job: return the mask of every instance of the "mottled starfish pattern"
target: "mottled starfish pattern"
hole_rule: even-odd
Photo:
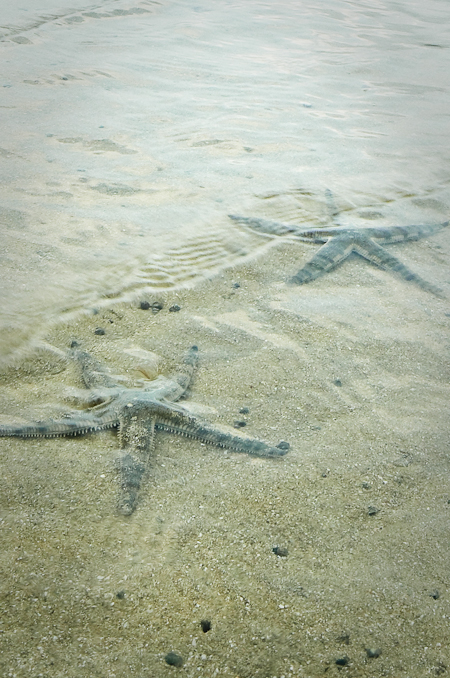
[[[192,438],[204,443],[236,452],[265,457],[279,457],[285,455],[290,445],[280,442],[279,447],[271,446],[259,440],[235,435],[221,431],[193,414],[176,402],[186,393],[198,361],[198,349],[194,345],[186,354],[182,372],[170,378],[161,375],[140,388],[128,388],[123,386],[94,358],[74,342],[71,351],[71,357],[78,362],[86,390],[78,393],[77,400],[88,407],[84,410],[75,410],[58,420],[51,420],[23,425],[0,425],[0,436],[14,436],[23,438],[36,437],[46,438],[89,434],[117,427],[123,452],[119,460],[121,476],[121,494],[119,502],[119,513],[129,515],[135,510],[143,477],[148,470],[149,457],[154,445],[155,432],[162,431]]]
[[[230,218],[258,231],[275,236],[289,234],[302,241],[317,243],[323,245],[311,260],[306,263],[290,280],[291,283],[301,285],[309,282],[323,275],[337,266],[353,253],[358,254],[373,264],[383,269],[391,271],[404,279],[415,283],[423,289],[438,296],[442,296],[442,290],[426,281],[406,267],[401,261],[387,251],[382,245],[420,239],[432,235],[449,224],[449,222],[433,225],[419,225],[384,227],[350,228],[342,226],[327,228],[302,228],[301,226],[255,218],[249,218],[230,214]]]

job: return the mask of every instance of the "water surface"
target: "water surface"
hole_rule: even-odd
[[[150,291],[179,288],[255,252],[264,241],[249,236],[227,220],[227,213],[257,213],[288,220],[325,224],[324,191],[329,187],[351,219],[378,219],[402,224],[442,220],[448,205],[449,94],[448,89],[449,54],[447,3],[435,0],[426,5],[407,2],[257,2],[198,3],[123,0],[93,3],[23,2],[2,10],[2,78],[1,175],[3,198],[0,213],[2,233],[1,350],[6,359],[41,336],[50,322],[108,299],[122,299]]]

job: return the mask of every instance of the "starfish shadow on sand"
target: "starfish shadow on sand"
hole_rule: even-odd
[[[78,342],[73,342],[70,355],[80,365],[83,382],[87,390],[77,391],[77,401],[85,405],[85,410],[75,410],[59,419],[20,425],[0,425],[0,437],[43,438],[83,435],[110,429],[118,429],[123,454],[118,460],[121,476],[121,494],[118,508],[121,515],[130,515],[136,508],[142,482],[148,471],[149,458],[154,446],[155,432],[162,431],[195,439],[203,443],[237,452],[264,457],[276,458],[285,455],[290,445],[282,441],[277,448],[256,439],[231,434],[214,427],[206,421],[192,414],[177,402],[187,391],[198,361],[198,350],[195,345],[186,353],[182,371],[171,378],[160,375],[154,380],[148,381],[140,388],[128,388],[120,385],[107,369],[88,353],[80,349]]]
[[[352,228],[341,226],[309,229],[296,225],[256,218],[229,215],[230,218],[255,230],[271,236],[290,235],[299,240],[322,245],[316,254],[288,282],[300,285],[310,282],[335,268],[352,254],[356,253],[378,267],[392,272],[405,280],[413,282],[425,290],[439,296],[444,296],[441,289],[425,280],[409,269],[382,246],[407,241],[414,241],[432,235],[448,225],[448,221],[440,224],[383,227]],[[331,193],[327,192],[328,203],[332,201]],[[338,214],[335,209],[332,213],[333,218]]]

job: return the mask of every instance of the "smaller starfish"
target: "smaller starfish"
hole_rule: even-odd
[[[294,284],[305,284],[323,275],[337,266],[354,252],[380,268],[391,271],[408,281],[412,281],[425,290],[442,297],[442,290],[426,281],[406,267],[400,260],[386,251],[382,245],[411,240],[416,240],[432,235],[449,224],[449,222],[433,225],[419,225],[384,227],[350,228],[339,226],[328,228],[318,228],[306,229],[301,226],[255,218],[250,218],[233,215],[228,216],[233,219],[261,232],[275,236],[290,234],[302,241],[323,244],[315,256],[300,269],[289,281]]]
[[[201,442],[232,451],[265,457],[279,457],[285,454],[289,448],[289,443],[280,443],[278,447],[273,447],[259,440],[230,434],[215,428],[205,421],[190,413],[187,409],[176,403],[187,391],[198,360],[198,349],[194,345],[185,355],[183,372],[168,378],[161,375],[139,388],[128,388],[120,385],[115,377],[87,352],[81,350],[76,342],[72,343],[71,357],[80,365],[84,385],[90,390],[77,392],[77,399],[87,405],[85,412],[77,410],[59,419],[20,425],[0,425],[0,436],[12,436],[24,438],[41,437],[45,438],[82,435],[114,428],[119,429],[119,438],[124,453],[119,461],[122,493],[119,503],[119,513],[129,516],[136,508],[142,479],[147,470],[149,457],[154,445],[155,432],[162,431],[196,439]]]

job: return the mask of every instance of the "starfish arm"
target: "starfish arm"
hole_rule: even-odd
[[[122,411],[119,416],[119,438],[122,449],[127,450],[132,449],[147,457],[154,445],[154,439],[155,415],[152,408],[149,408],[138,403],[128,405],[126,410]]]
[[[102,404],[107,404],[113,400],[115,396],[119,395],[120,392],[118,388],[79,389],[75,388],[69,388],[65,390],[65,400],[77,406],[92,407]]]
[[[320,248],[314,257],[301,268],[290,280],[291,283],[299,285],[307,283],[319,277],[337,266],[350,255],[354,247],[353,239],[350,236],[342,235],[331,239]]]
[[[168,400],[173,402],[178,400],[186,392],[190,385],[198,363],[198,346],[192,346],[186,354],[184,358],[183,367],[180,372],[172,376],[174,387],[173,391],[166,394],[165,397]]]
[[[46,438],[82,435],[96,432],[116,427],[118,423],[117,419],[106,415],[98,417],[89,413],[80,412],[72,416],[65,417],[59,420],[49,420],[41,422],[34,422],[23,425],[4,425],[0,426],[0,437],[41,438]]]
[[[295,238],[306,242],[321,243],[325,243],[331,238],[335,236],[343,236],[347,235],[351,236],[355,231],[354,229],[337,226],[326,228],[305,228],[298,225],[272,221],[256,218],[250,218],[233,215],[228,216],[234,220],[240,222],[260,232],[275,236],[280,236],[288,234],[293,234]]]
[[[407,241],[415,241],[432,235],[443,228],[448,226],[450,222],[445,222],[440,224],[426,225],[392,226],[366,227],[355,228],[340,226],[333,226],[329,228],[316,228],[308,229],[297,227],[295,231],[292,231],[299,240],[317,243],[324,242],[330,238],[347,236],[356,238],[361,237],[374,238],[381,244],[388,244]]]
[[[331,220],[338,225],[338,221],[340,213],[340,211],[335,201],[334,195],[330,189],[325,189],[325,197],[327,205]]]
[[[433,235],[440,230],[448,226],[449,221],[443,223],[428,225],[415,225],[403,226],[381,227],[372,227],[361,229],[359,232],[371,238],[375,238],[380,244],[387,244],[406,241],[415,241]]]
[[[150,454],[154,446],[155,419],[148,420],[142,416],[135,416],[131,415],[121,419],[120,430],[120,439],[125,453],[118,461],[121,478],[121,492],[118,504],[118,510],[121,515],[127,516],[132,514],[137,507],[141,485],[144,477],[148,471]]]
[[[109,388],[118,386],[117,381],[110,375],[109,370],[98,361],[89,353],[80,349],[78,342],[74,341],[71,348],[71,356],[76,360],[79,365],[83,382],[87,389],[104,387]]]
[[[282,449],[270,445],[262,441],[256,439],[239,436],[228,433],[214,427],[207,422],[201,420],[191,415],[177,412],[170,419],[160,420],[156,420],[156,430],[166,431],[173,434],[188,437],[197,440],[203,443],[241,453],[264,457],[279,457],[287,453],[287,448]]]
[[[360,237],[354,241],[354,250],[368,261],[385,270],[390,270],[406,280],[414,282],[423,289],[438,296],[442,296],[442,290],[426,281],[406,267],[401,261],[392,255],[382,247],[369,238],[365,237]]]

